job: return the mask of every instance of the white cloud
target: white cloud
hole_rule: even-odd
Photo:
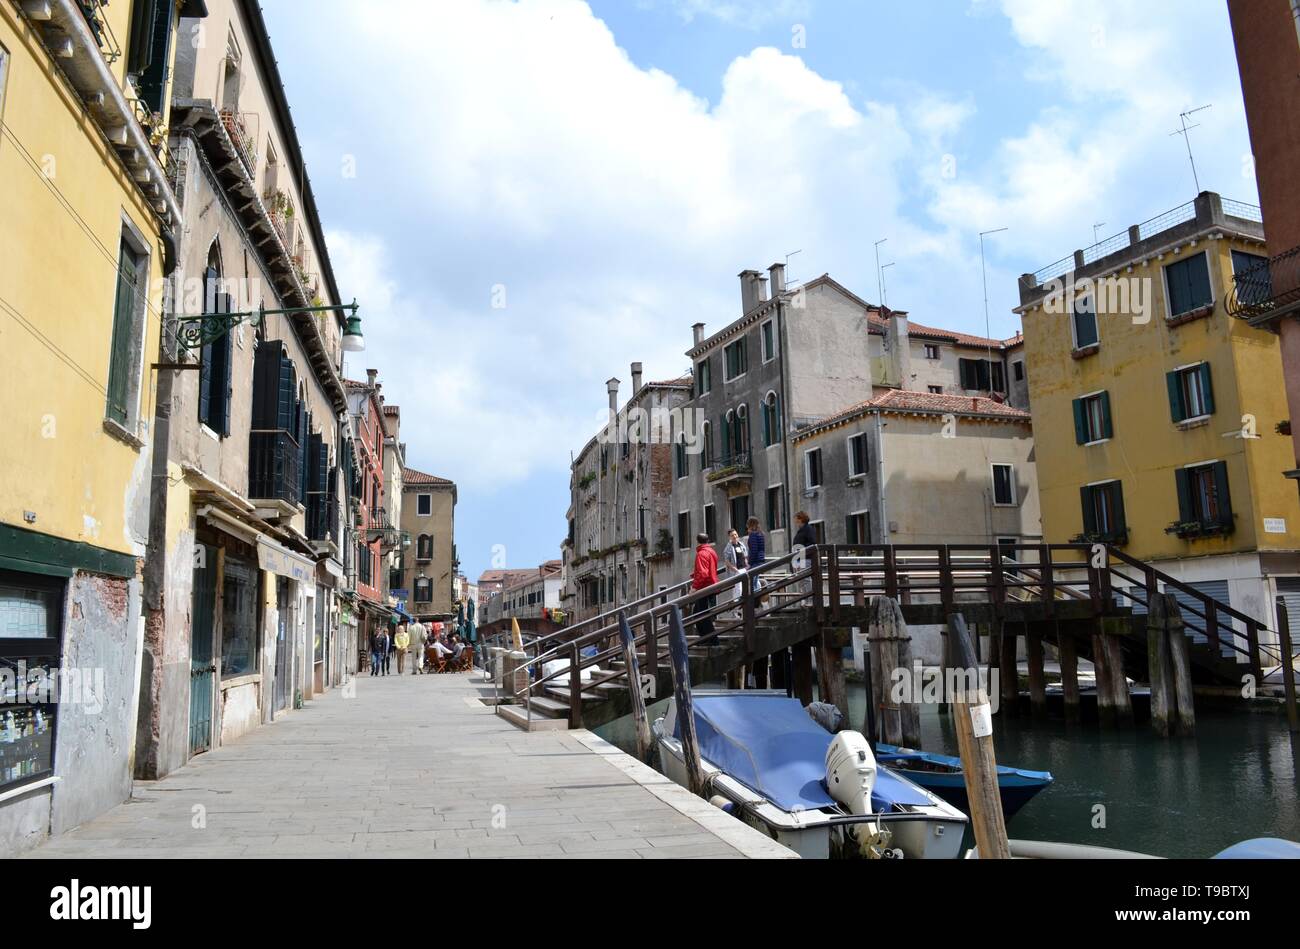
[[[796,21],[809,15],[811,6],[809,0],[669,0],[674,11],[683,20],[689,23],[700,17],[711,17],[725,23],[750,29],[757,29],[775,21]]]

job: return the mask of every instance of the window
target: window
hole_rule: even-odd
[[[809,525],[813,532],[815,545],[820,546],[825,545],[826,542],[824,521],[812,521]]]
[[[416,603],[428,603],[432,602],[432,581],[428,578],[421,577],[415,580],[414,591],[414,598]]]
[[[865,434],[858,434],[849,438],[847,442],[848,458],[848,468],[850,478],[857,478],[865,476],[867,472],[867,457],[866,438]]]
[[[939,385],[931,385],[927,387],[929,392],[933,394],[943,394],[943,387]]]
[[[709,536],[711,540],[717,540],[716,527],[716,513],[714,504],[704,505],[704,532]]]
[[[172,19],[176,4],[159,0],[151,2],[137,2],[132,5],[132,18],[128,48],[127,72],[137,77],[137,89],[140,101],[152,112],[161,113],[163,109],[169,66],[172,32]]]
[[[747,373],[747,339],[743,337],[724,348],[724,381],[731,381]]]
[[[1203,528],[1217,528],[1230,530],[1234,523],[1229,494],[1226,462],[1216,461],[1175,470],[1181,524],[1194,523]]]
[[[0,119],[3,119],[4,111],[5,94],[9,56],[8,51],[0,44]]]
[[[1077,444],[1091,444],[1113,437],[1113,429],[1108,392],[1101,392],[1081,397],[1073,401],[1074,418]]]
[[[776,354],[775,325],[773,319],[762,324],[761,330],[762,352],[762,360],[765,364],[775,358]]]
[[[690,532],[690,516],[688,511],[683,511],[678,514],[677,524],[678,542],[679,549],[690,549],[692,545],[692,538]]]
[[[198,409],[200,422],[222,437],[229,435],[230,409],[232,390],[233,332],[227,332],[217,339],[204,344],[201,349]],[[218,292],[220,281],[218,270],[210,265],[205,274],[204,312],[229,313],[234,310],[230,295]]]
[[[431,516],[432,512],[432,494],[419,494],[417,497],[417,516],[424,517]]]
[[[224,563],[222,586],[222,656],[221,675],[225,679],[258,672],[258,635],[260,607],[259,590],[260,571],[256,565],[236,559],[227,554]]]
[[[736,408],[735,415],[733,456],[739,459],[748,453],[750,440],[749,436],[747,406],[743,403]]]
[[[1204,362],[1196,365],[1179,368],[1167,374],[1167,386],[1170,403],[1172,420],[1176,423],[1202,418],[1214,414],[1214,403],[1209,362]]]
[[[1025,377],[1023,361],[1015,361],[1012,365],[1014,380],[1018,382],[1023,381]]]
[[[1000,362],[993,362],[988,360],[968,359],[959,359],[959,375],[961,387],[966,390],[983,391],[1005,391],[1005,382],[1003,366]]]
[[[743,538],[747,531],[747,524],[750,514],[750,495],[745,495],[731,498],[729,502],[730,529],[736,530]]]
[[[938,345],[934,344],[924,344],[924,358],[931,360],[938,360],[940,357],[940,350]]]
[[[1096,313],[1091,298],[1076,301],[1071,322],[1074,346],[1075,351],[1086,349],[1099,344],[1099,337]]]
[[[1231,254],[1231,262],[1236,285],[1237,298],[1244,305],[1260,304],[1272,298],[1271,273],[1266,257],[1232,249]],[[3,83],[2,66],[0,66],[0,88]]]
[[[997,506],[1014,506],[1016,502],[1016,495],[1013,466],[1009,464],[995,463],[992,466],[993,494],[993,503]]]
[[[417,548],[416,559],[420,562],[427,562],[433,559],[434,550],[433,537],[429,534],[420,534],[417,538]]]
[[[812,490],[822,484],[821,448],[805,451],[805,485],[808,490]]]
[[[119,266],[111,343],[106,417],[129,430],[134,430],[137,421],[148,277],[148,258],[142,239],[138,238],[131,227],[124,223],[119,250]]]
[[[65,598],[65,581],[57,578],[0,569],[0,669],[12,688],[42,681],[56,681],[61,660],[62,620]],[[0,711],[0,791],[47,778],[53,771],[58,696],[52,693],[42,702],[27,700],[5,705]],[[3,699],[7,703],[13,696],[5,695]]]
[[[765,448],[781,442],[782,438],[778,399],[775,391],[769,391],[761,406],[764,441]]]
[[[697,364],[696,379],[696,395],[701,396],[706,394],[711,391],[711,364],[710,360],[706,358]]]
[[[689,461],[685,439],[684,435],[679,435],[674,445],[675,470],[675,474],[678,479],[686,478],[689,474]]]
[[[704,421],[701,426],[702,460],[702,469],[707,470],[713,467],[714,461],[714,455],[712,441],[712,430],[711,425],[708,421]]]
[[[1127,536],[1121,481],[1110,481],[1081,487],[1082,510],[1085,540],[1118,543],[1125,543]]]
[[[1170,317],[1176,317],[1213,303],[1207,256],[1202,252],[1183,260],[1167,265],[1164,269],[1168,296]]]
[[[784,529],[784,521],[782,485],[776,485],[768,488],[766,492],[766,523],[767,531],[771,532]]]
[[[846,543],[850,545],[861,545],[869,543],[869,514],[865,512],[857,512],[846,516]]]

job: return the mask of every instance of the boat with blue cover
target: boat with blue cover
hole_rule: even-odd
[[[947,801],[965,813],[969,813],[969,803],[961,760],[956,757],[905,748],[877,741],[875,747],[876,761],[884,764]],[[1008,821],[1030,800],[1054,781],[1051,772],[1034,771],[999,765],[997,771],[999,790],[1004,817]]]
[[[949,803],[900,774],[877,763],[864,736],[857,732],[829,733],[811,717],[798,700],[779,692],[718,690],[692,692],[692,702],[704,780],[715,804],[805,857],[855,856],[948,859],[960,857],[967,816]],[[678,784],[689,786],[674,698],[653,728],[662,771]]]

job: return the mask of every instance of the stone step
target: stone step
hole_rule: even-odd
[[[539,714],[552,718],[568,718],[569,708],[567,702],[562,702],[550,697],[533,695],[531,699],[531,704],[534,718]]]
[[[562,719],[550,718],[538,715],[534,713],[530,721],[528,715],[528,710],[522,706],[512,705],[500,705],[496,710],[498,715],[517,727],[525,731],[568,730],[568,717]]]

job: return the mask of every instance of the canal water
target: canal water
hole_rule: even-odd
[[[1013,838],[1069,842],[1130,850],[1168,857],[1206,858],[1243,839],[1268,836],[1300,841],[1300,738],[1293,744],[1282,715],[1198,709],[1195,738],[1158,739],[1144,722],[1125,729],[1101,730],[1095,722],[1068,727],[1059,718],[1033,723],[1028,718],[994,717],[994,740],[998,764],[1052,772],[1055,783],[1030,801],[1012,820],[1007,830]],[[931,705],[921,707],[922,744],[925,749],[955,755],[958,747],[951,719]],[[601,735],[624,750],[636,753],[630,718],[599,728]],[[861,728],[867,699],[862,684],[849,682],[851,727]],[[663,714],[665,702],[651,706],[651,719]]]

